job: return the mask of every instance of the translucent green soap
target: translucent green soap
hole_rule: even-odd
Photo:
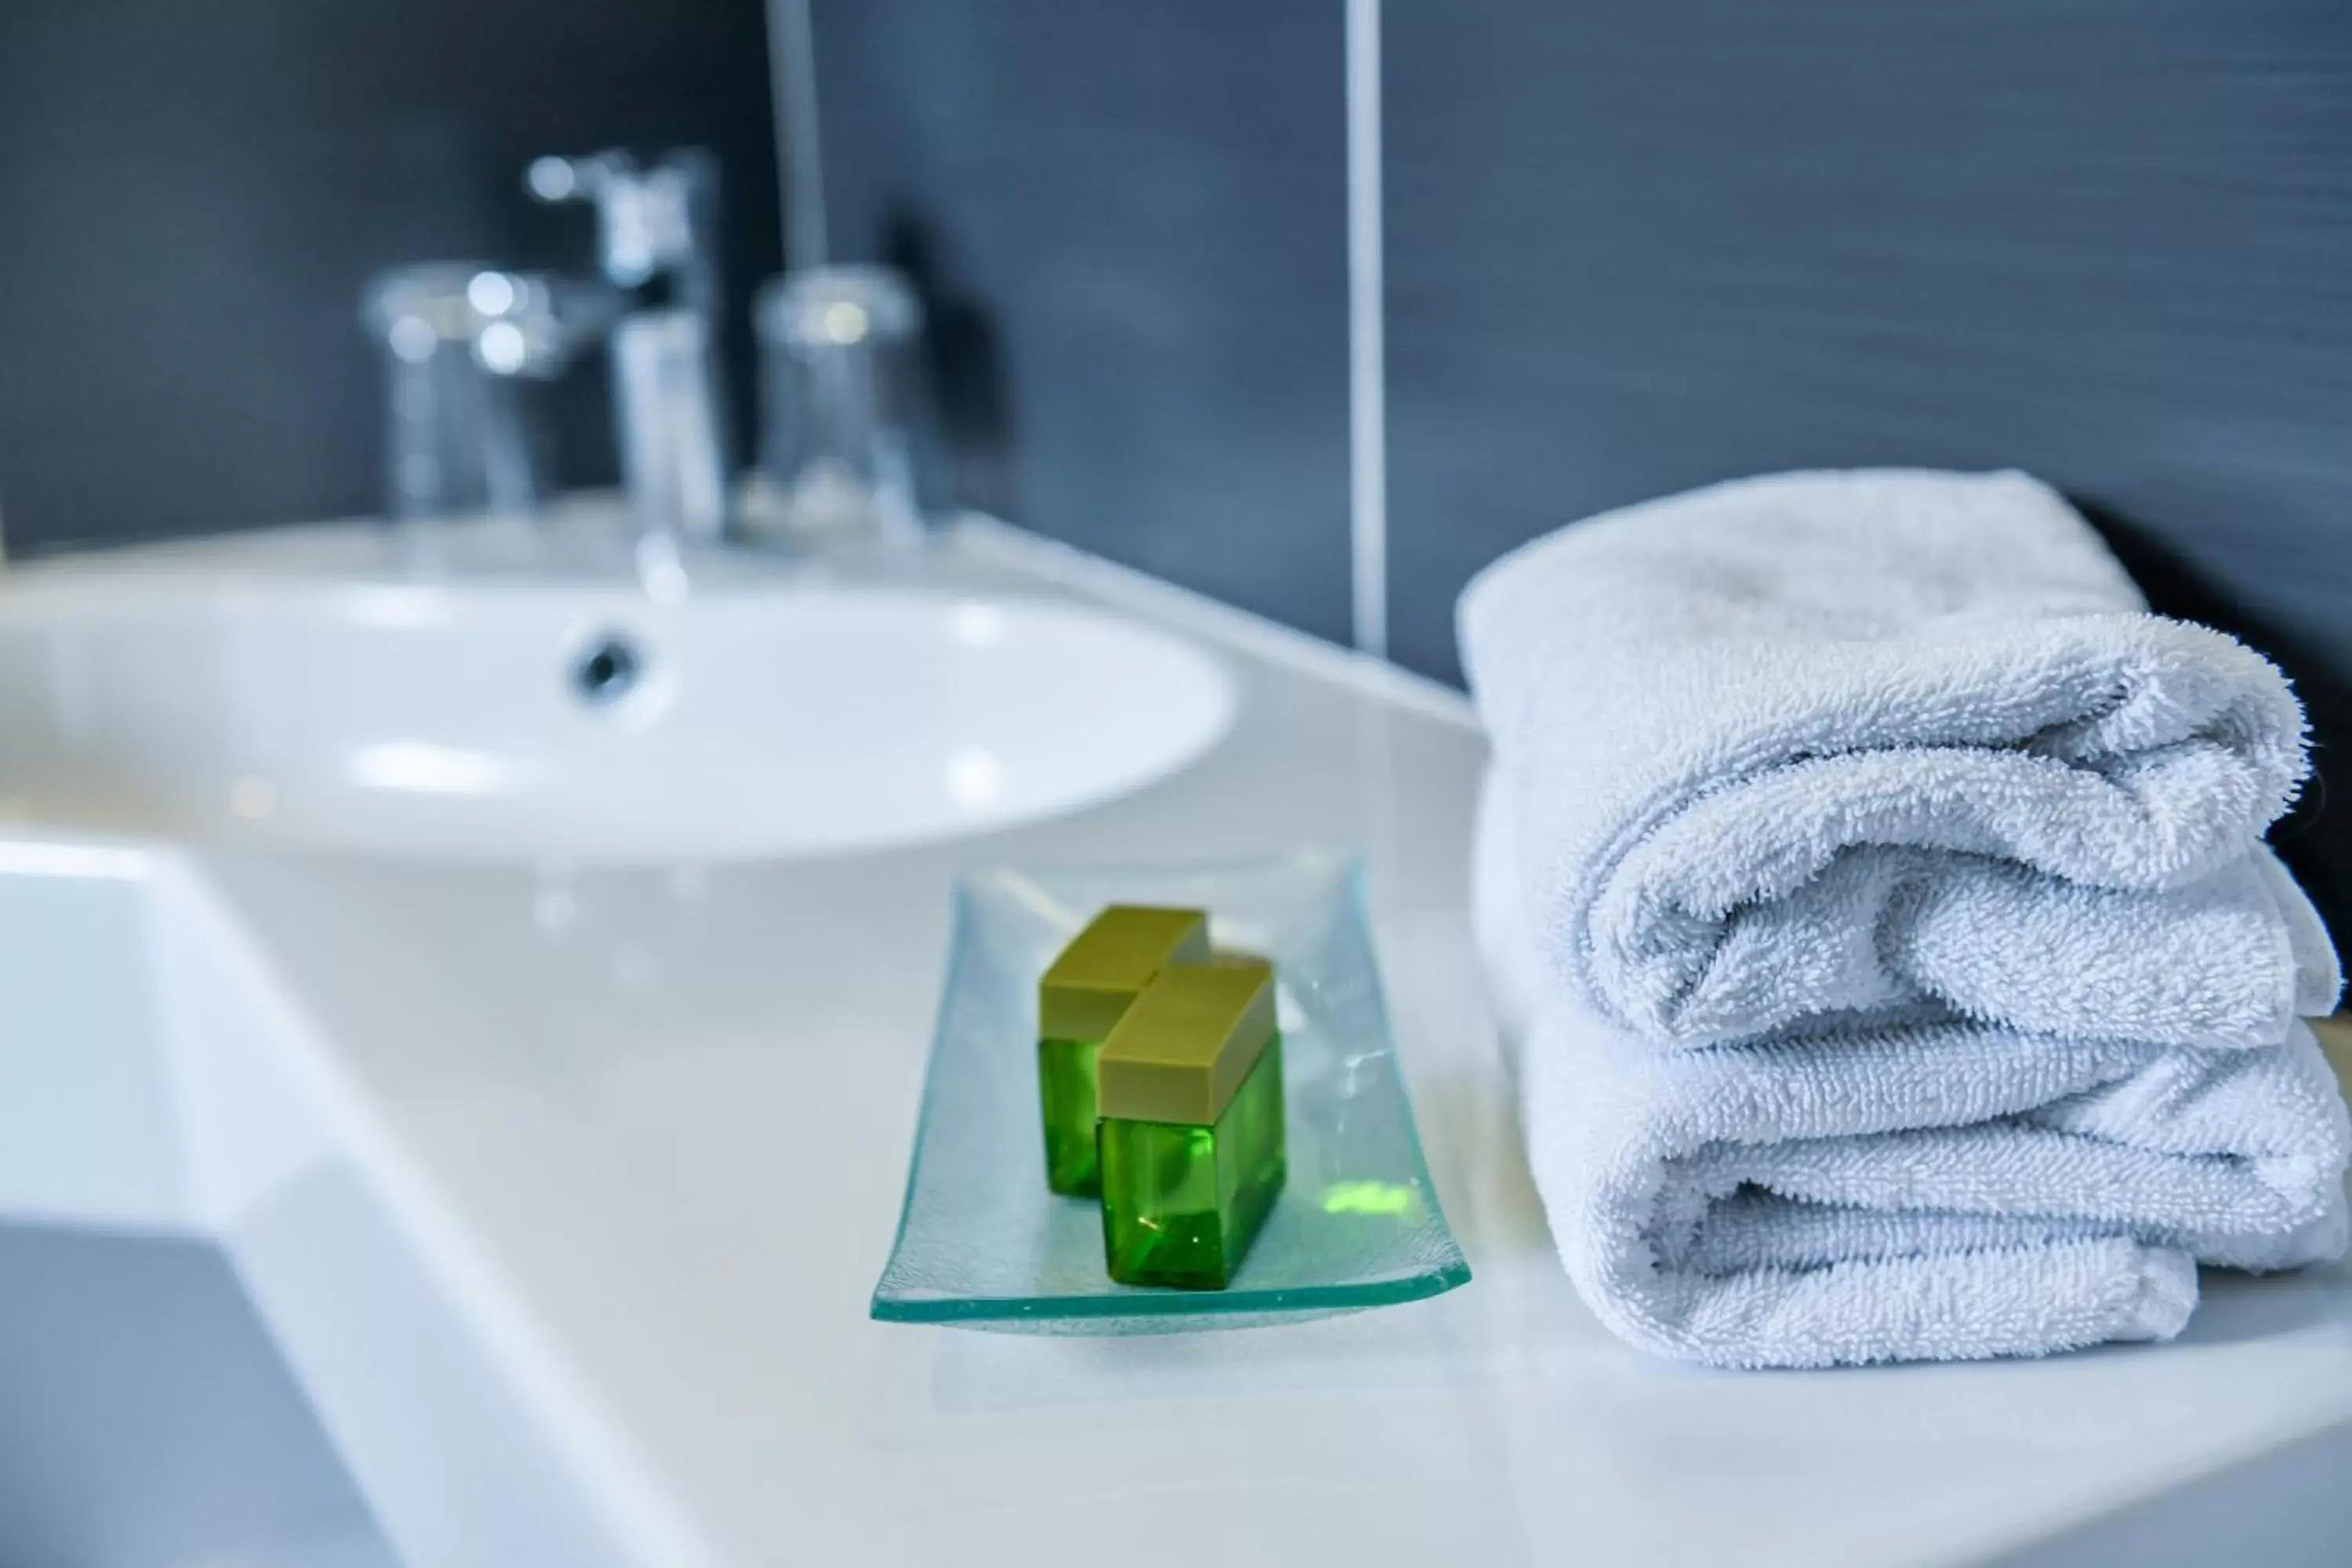
[[[1276,1024],[1272,967],[1261,959],[1221,954],[1209,964],[1166,970],[1139,995],[1108,1037],[1097,1058],[1098,1142],[1107,1268],[1121,1283],[1217,1289],[1227,1287],[1282,1190],[1286,1173],[1282,1053]]]
[[[1251,859],[986,868],[959,878],[946,982],[908,1165],[905,1205],[871,1307],[875,1319],[1030,1336],[1163,1334],[1304,1321],[1435,1296],[1465,1284],[1470,1275],[1422,1153],[1385,1008],[1359,867],[1344,857],[1311,851]],[[1227,928],[1274,963],[1279,1002],[1286,1179],[1240,1267],[1224,1289],[1137,1289],[1109,1277],[1101,1203],[1057,1196],[1044,1189],[1034,1051],[1039,978],[1086,916],[1111,902],[1212,909],[1218,935]]]
[[[1115,904],[1104,910],[1066,946],[1040,981],[1039,1001],[1038,1081],[1048,1186],[1056,1193],[1087,1196],[1097,1193],[1096,1058],[1106,1037],[1155,976],[1167,965],[1203,963],[1210,958],[1206,918],[1202,910]]]

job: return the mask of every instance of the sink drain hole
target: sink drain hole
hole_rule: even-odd
[[[606,705],[617,700],[635,687],[642,671],[642,659],[632,643],[621,635],[608,634],[593,639],[577,656],[572,667],[571,679],[574,690],[583,700],[593,704]]]

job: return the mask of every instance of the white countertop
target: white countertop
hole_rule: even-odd
[[[1518,1146],[1503,1059],[1481,994],[1465,912],[1469,826],[1484,746],[1459,700],[1419,682],[1020,536],[985,528],[962,535],[947,571],[1103,600],[1218,648],[1242,693],[1233,731],[1190,771],[1086,814],[975,840],[850,858],[562,875],[247,848],[69,855],[18,847],[20,870],[166,881],[225,920],[181,963],[191,986],[268,978],[282,994],[268,1069],[310,1106],[306,1136],[187,1160],[242,1173],[187,1209],[235,1258],[395,1542],[429,1563],[499,1510],[550,1524],[566,1563],[1124,1564],[1226,1563],[1947,1563],[1977,1560],[2352,1419],[2352,1274],[2207,1281],[2207,1301],[2183,1341],[2020,1363],[1776,1374],[1717,1373],[1662,1363],[1618,1344],[1580,1307],[1554,1258]],[[1300,1326],[1141,1339],[1054,1340],[871,1322],[866,1307],[897,1218],[945,946],[950,875],[975,861],[1180,857],[1286,849],[1308,842],[1363,849],[1395,1031],[1433,1177],[1475,1278],[1435,1300]],[[464,1500],[467,1442],[521,1421],[545,1446],[500,1499]],[[361,1237],[383,1226],[404,1237],[435,1301],[408,1311],[409,1279],[369,1273]],[[38,1201],[0,1160],[0,1207],[73,1214],[70,1197]],[[179,1105],[279,1090],[202,1089],[184,1051],[173,1068]],[[142,1224],[136,1181],[116,1183],[118,1218]],[[225,1124],[267,1124],[270,1109],[230,1106]],[[145,1223],[170,1226],[177,1200],[156,1196]],[[426,1518],[437,1496],[475,1525]]]

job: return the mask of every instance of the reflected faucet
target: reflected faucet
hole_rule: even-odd
[[[622,302],[607,331],[621,472],[633,506],[645,526],[679,542],[714,542],[733,535],[730,473],[717,343],[719,293],[716,257],[717,166],[709,153],[692,148],[671,153],[646,167],[621,150],[576,158],[541,157],[530,164],[525,184],[542,203],[589,203],[598,216],[598,269]]]

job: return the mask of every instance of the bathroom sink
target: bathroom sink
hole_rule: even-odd
[[[194,837],[255,836],[397,856],[588,863],[825,855],[981,832],[1086,808],[1180,769],[1212,745],[1229,723],[1233,698],[1223,668],[1186,641],[1102,611],[1049,598],[755,576],[664,598],[633,584],[489,578],[434,583],[348,580],[314,573],[98,572],[47,583],[34,570],[0,595],[0,818]]]

